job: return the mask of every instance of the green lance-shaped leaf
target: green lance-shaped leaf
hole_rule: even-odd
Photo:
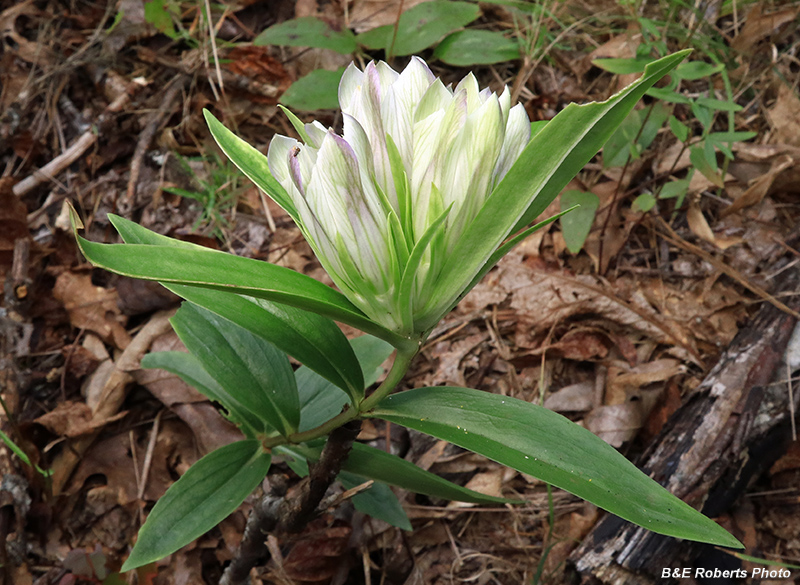
[[[174,240],[163,236],[158,237],[172,242],[157,245],[137,244],[101,244],[92,242],[76,235],[77,242],[82,252],[91,263],[112,272],[134,278],[186,285],[245,295],[289,305],[346,323],[398,346],[408,345],[408,340],[374,323],[340,293],[318,281],[289,269],[265,262],[233,255],[185,243],[179,246],[173,244]],[[77,214],[71,209],[71,219],[75,227],[83,227]]]
[[[301,412],[299,431],[303,432],[315,428],[340,413],[346,402],[346,397],[338,388],[307,367],[303,366],[294,371],[299,393]],[[381,365],[393,351],[393,347],[386,342],[369,335],[364,335],[345,342],[354,352],[357,357],[364,380],[361,390],[362,397],[365,388],[373,384],[383,372]]]
[[[549,410],[517,399],[465,388],[434,387],[411,390],[390,396],[368,415],[413,428],[468,449],[522,472],[532,475],[585,499],[612,513],[655,532],[670,536],[736,548],[744,548],[737,540],[721,527],[673,495],[643,473],[612,447],[585,429]]]
[[[253,414],[232,395],[225,390],[217,381],[208,374],[199,359],[192,355],[181,351],[167,351],[147,354],[141,361],[141,367],[147,369],[161,369],[176,375],[182,380],[196,389],[209,399],[219,403],[227,410],[229,420],[244,427],[243,431],[248,438],[254,438],[256,434],[264,431],[264,425],[260,418]]]
[[[413,529],[406,513],[397,497],[388,485],[380,482],[374,482],[369,488],[354,495],[352,499],[353,504],[357,510],[372,517],[385,522],[392,526],[408,531]],[[368,478],[344,471],[341,471],[337,477],[345,489],[352,489],[366,482]]]
[[[417,493],[438,498],[478,504],[495,504],[520,503],[521,501],[485,495],[456,484],[425,470],[406,460],[378,449],[359,443],[354,443],[353,448],[347,460],[343,465],[343,469],[361,476],[390,484]]]
[[[284,435],[288,435],[296,431],[300,420],[299,398],[292,369],[286,356],[271,344],[235,324],[191,303],[185,303],[171,320],[174,329],[189,350],[201,363],[206,371],[239,403],[270,426],[264,429],[274,428]]]
[[[500,32],[472,29],[468,29],[451,34],[440,43],[434,52],[434,56],[446,63],[457,66],[470,66],[480,64],[491,64],[520,59],[520,45],[516,40],[508,38]]]
[[[271,454],[263,452],[259,441],[251,439],[237,442],[220,448],[200,459],[175,483],[169,488],[164,496],[157,502],[139,533],[137,542],[122,568],[124,572],[158,560],[176,551],[211,529],[234,511],[265,477],[271,462]]]
[[[367,479],[371,479],[424,495],[437,498],[480,504],[518,504],[522,501],[485,495],[454,483],[423,469],[404,459],[361,443],[354,443],[351,451],[341,469]],[[317,461],[323,448],[321,443],[274,447],[276,452],[289,455],[297,461],[308,460]]]
[[[252,181],[286,211],[295,222],[299,223],[299,215],[289,195],[283,187],[272,175],[269,169],[267,157],[229,130],[207,110],[203,110],[203,114],[213,137],[228,158]]]
[[[271,301],[185,285],[165,284],[167,288],[179,296],[211,311],[245,328],[270,342],[347,392],[353,402],[363,398],[364,382],[358,361],[341,330],[330,320],[313,313]],[[190,249],[198,249],[196,245],[160,235],[118,216],[109,215],[110,220],[127,244],[168,245]]]
[[[689,54],[688,50],[673,54],[648,65],[642,78],[604,102],[582,105],[570,104],[533,137],[516,162],[491,194],[475,219],[464,232],[444,265],[436,289],[423,313],[429,317],[416,325],[425,330],[435,325],[455,298],[464,291],[464,284],[481,271],[494,252],[508,235],[516,232],[536,218],[595,154],[629,113],[648,88],[678,65]]]

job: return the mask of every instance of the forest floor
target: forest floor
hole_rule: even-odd
[[[288,267],[331,283],[287,214],[242,177],[215,146],[202,117],[205,107],[264,153],[273,134],[295,135],[276,105],[292,82],[317,69],[337,70],[353,58],[330,50],[254,45],[251,41],[267,27],[294,17],[318,16],[335,30],[365,31],[394,22],[414,1],[241,0],[222,5],[184,0],[152,1],[0,0],[0,274],[6,286],[0,323],[0,387],[4,404],[0,425],[18,452],[0,443],[0,500],[1,582],[13,585],[95,583],[215,584],[240,541],[250,502],[192,545],[135,574],[116,576],[151,506],[194,461],[239,433],[203,397],[174,377],[137,368],[143,352],[177,348],[180,343],[164,322],[179,301],[158,285],[111,275],[89,265],[76,248],[65,203],[77,207],[91,241],[118,242],[106,214],[119,214],[162,234]],[[643,451],[762,304],[781,302],[769,294],[783,267],[800,260],[797,243],[800,208],[800,3],[785,2],[652,3],[565,0],[541,3],[487,2],[471,26],[522,40],[525,58],[468,68],[446,64],[423,50],[434,72],[449,84],[473,69],[482,87],[510,87],[533,121],[550,119],[568,103],[605,99],[639,75],[624,69],[616,75],[592,64],[597,57],[627,60],[688,47],[707,68],[681,82],[682,103],[643,101],[637,117],[566,189],[596,194],[597,211],[582,216],[589,235],[568,234],[560,221],[536,233],[501,262],[430,336],[403,386],[462,385],[543,403],[593,431],[632,458]],[[406,533],[345,507],[316,522],[295,542],[270,542],[273,560],[253,575],[253,583],[563,584],[566,559],[603,514],[595,507],[538,481],[440,441],[391,427],[392,443],[412,462],[483,493],[526,500],[524,507],[488,508],[442,502],[398,492],[415,530]],[[800,444],[795,439],[769,454],[776,461],[719,520],[746,544],[748,555],[800,565]],[[338,110],[297,113],[340,129]],[[367,423],[359,439],[381,445],[388,429]],[[774,383],[790,392],[793,367],[791,360]],[[359,54],[360,63],[386,55],[376,49]],[[396,56],[391,64],[400,69],[409,58]],[[295,477],[280,463],[272,471]],[[560,212],[558,199],[543,215]],[[208,15],[217,35],[211,43]]]

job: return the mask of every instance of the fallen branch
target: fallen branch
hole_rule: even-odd
[[[790,407],[785,385],[770,382],[782,381],[785,370],[780,364],[796,323],[794,315],[800,300],[795,296],[788,299],[789,307],[765,303],[750,324],[742,329],[700,385],[669,420],[659,436],[638,462],[643,471],[688,503],[713,518],[721,515],[743,494],[752,479],[759,476],[782,454],[791,438]],[[664,567],[691,567],[698,557],[714,550],[711,546],[665,537],[626,522],[615,516],[606,516],[571,555],[568,568],[573,583],[602,583],[608,585],[652,585],[665,582],[660,573]],[[778,292],[795,292],[800,286],[800,266],[782,272]]]

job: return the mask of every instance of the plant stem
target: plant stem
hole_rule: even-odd
[[[289,443],[295,444],[302,443],[327,435],[336,429],[357,418],[363,413],[372,409],[396,387],[406,373],[413,357],[417,354],[419,343],[412,350],[408,351],[398,349],[393,365],[386,378],[370,396],[362,400],[358,409],[350,408],[344,411],[315,428],[302,432],[291,434],[286,437],[280,436],[263,439],[262,444],[265,449]]]
[[[358,410],[360,414],[371,410],[397,386],[407,372],[412,360],[416,355],[419,348],[417,347],[410,351],[405,351],[398,349],[393,365],[386,378],[370,396],[362,400]]]
[[[309,478],[302,487],[298,496],[290,500],[284,497],[285,487],[274,490],[257,503],[250,515],[241,545],[235,557],[225,571],[219,585],[239,585],[246,582],[252,568],[261,563],[267,558],[269,553],[265,541],[268,533],[301,533],[313,518],[324,495],[337,476],[351,449],[353,443],[360,430],[361,420],[352,420],[332,431],[318,461],[310,466]]]

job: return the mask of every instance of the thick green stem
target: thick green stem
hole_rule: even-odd
[[[419,349],[419,344],[411,351],[405,351],[398,349],[393,365],[386,378],[376,390],[368,397],[363,399],[359,407],[359,414],[371,410],[397,386],[405,375],[410,365],[411,361],[415,356]]]

